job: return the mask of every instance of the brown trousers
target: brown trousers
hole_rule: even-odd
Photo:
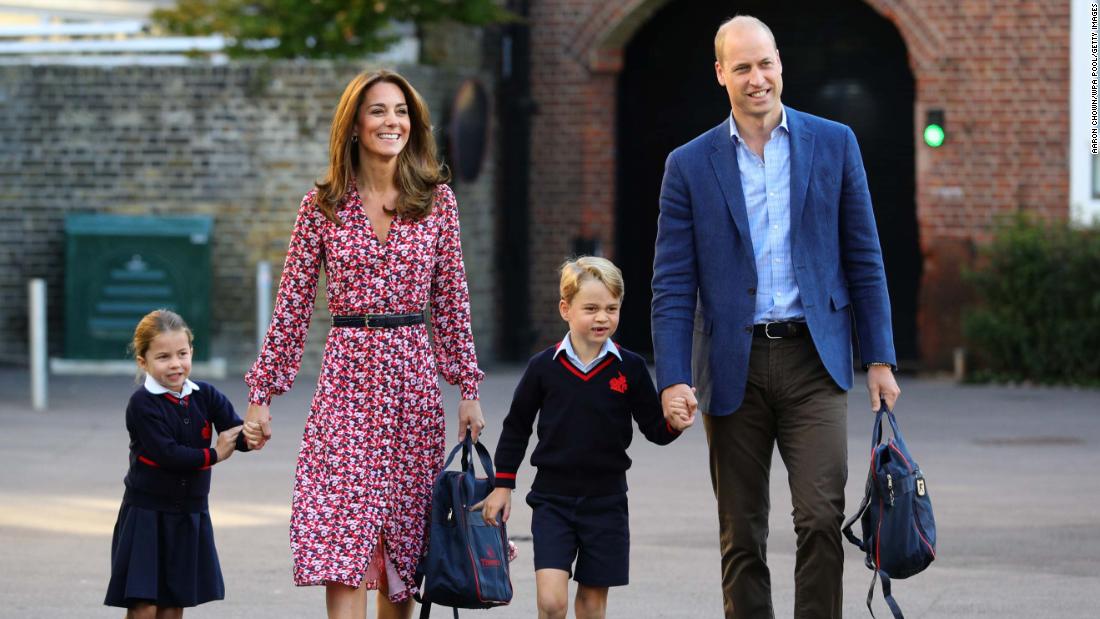
[[[797,542],[795,576],[795,619],[840,618],[842,613],[842,584],[843,552],[840,529],[844,510],[844,492],[847,475],[847,397],[826,372],[810,337],[775,340],[753,338],[748,381],[743,405],[732,414],[723,416],[703,415],[709,448],[711,477],[719,513],[724,608],[727,619],[773,619],[769,568],[766,563],[766,548],[769,529],[769,476],[774,444],[778,448],[788,472]]]

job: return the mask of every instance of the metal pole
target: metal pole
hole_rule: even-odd
[[[37,411],[44,411],[47,407],[47,337],[46,284],[44,279],[36,278],[28,281],[28,325],[30,364],[30,380],[32,408]]]
[[[257,350],[261,349],[269,326],[272,312],[271,301],[271,289],[272,281],[270,261],[261,261],[257,263],[256,282],[256,293],[257,321],[256,342]]]

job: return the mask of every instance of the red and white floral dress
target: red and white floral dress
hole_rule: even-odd
[[[432,482],[444,463],[445,419],[436,374],[461,387],[462,399],[476,399],[483,374],[478,367],[471,333],[469,300],[461,249],[457,205],[451,188],[441,183],[434,192],[432,213],[419,221],[396,215],[384,244],[377,239],[353,185],[337,212],[344,226],[328,221],[315,204],[315,191],[306,195],[297,214],[270,327],[257,361],[246,376],[252,403],[263,403],[290,389],[300,365],[322,264],[326,270],[328,306],[332,315],[417,313],[430,303],[433,339],[424,324],[380,329],[335,327],[329,331],[317,388],[305,426],[297,463],[290,529],[295,585],[338,583],[375,588],[382,569],[388,574],[389,598],[396,602],[410,598],[414,589],[414,573],[426,539]],[[385,548],[377,548],[380,533],[385,537]]]

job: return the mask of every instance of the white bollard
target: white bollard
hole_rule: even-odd
[[[953,377],[956,382],[963,382],[966,378],[967,369],[966,364],[966,349],[962,347],[956,347],[953,351]]]
[[[47,407],[47,380],[48,376],[47,359],[48,355],[47,338],[46,284],[44,279],[36,278],[28,281],[28,325],[30,368],[30,383],[32,408],[37,411],[44,411]]]
[[[261,349],[269,326],[272,312],[271,301],[271,288],[272,284],[271,265],[269,261],[261,261],[257,264],[256,281],[256,295],[257,321],[256,342],[257,350]]]

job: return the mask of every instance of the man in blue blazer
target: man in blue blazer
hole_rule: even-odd
[[[866,176],[855,137],[849,127],[782,106],[782,66],[771,29],[754,17],[738,16],[721,25],[715,38],[716,76],[731,100],[731,117],[668,155],[662,188],[653,277],[652,327],[658,382],[667,417],[671,400],[682,396],[702,410],[709,447],[712,482],[719,510],[725,616],[752,619],[773,616],[766,553],[769,504],[769,474],[774,444],[788,469],[797,539],[795,617],[841,617],[843,552],[840,533],[847,473],[847,392],[853,381],[851,325],[854,317],[862,365],[866,370],[872,410],[884,399],[891,408],[899,394],[887,287]]]

